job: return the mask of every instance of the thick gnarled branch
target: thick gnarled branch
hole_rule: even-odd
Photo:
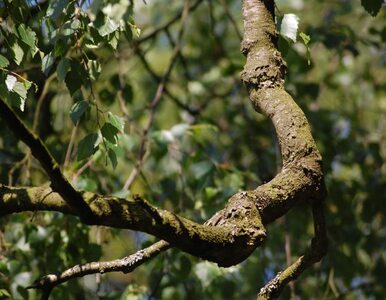
[[[243,0],[243,8],[244,26],[245,30],[242,45],[242,51],[248,58],[242,74],[242,79],[247,87],[251,101],[255,109],[270,118],[275,128],[279,143],[282,157],[282,169],[273,180],[251,192],[251,196],[256,198],[264,223],[272,221],[297,203],[307,201],[311,204],[314,221],[315,235],[309,250],[288,268],[281,272],[260,291],[257,299],[273,299],[279,296],[284,286],[290,281],[295,279],[308,267],[322,258],[327,250],[327,241],[323,210],[323,201],[326,195],[322,166],[322,158],[312,137],[308,122],[302,111],[284,89],[285,63],[276,47],[277,35],[275,31],[274,10],[275,4],[273,0]]]
[[[176,215],[171,212],[154,207],[150,203],[138,196],[131,199],[125,199],[109,196],[103,196],[88,192],[83,192],[83,197],[90,208],[92,214],[87,223],[91,225],[103,225],[116,228],[129,229],[145,232],[164,240],[188,253],[217,263],[221,266],[230,266],[245,260],[255,248],[260,245],[266,236],[265,229],[261,222],[261,217],[253,202],[247,197],[247,193],[242,192],[233,196],[224,210],[228,212],[220,224],[202,225]],[[15,188],[0,185],[0,216],[23,211],[38,211],[42,210],[55,211],[79,216],[78,211],[69,206],[58,193],[53,192],[51,187]]]

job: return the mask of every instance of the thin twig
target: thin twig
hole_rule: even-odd
[[[188,81],[192,79],[191,78],[188,68],[188,65],[181,51],[179,51],[178,56],[181,62],[181,64],[184,70],[184,72],[183,72],[185,76]],[[170,32],[169,28],[165,29],[165,33],[171,46],[174,47],[175,47],[175,43],[171,33]]]
[[[77,172],[76,172],[72,178],[72,180],[73,182],[77,180],[77,179],[87,168],[91,166],[93,162],[93,158],[90,158],[83,166],[79,168]]]
[[[46,96],[48,92],[50,84],[56,77],[56,73],[54,72],[47,78],[44,84],[43,89],[37,101],[36,110],[35,110],[32,128],[33,133],[34,132],[36,132],[39,121],[39,117],[41,113],[42,108],[45,100],[46,100]]]
[[[70,140],[66,151],[65,158],[63,165],[63,168],[66,169],[70,161],[73,147],[75,140],[78,127],[79,123],[79,120],[76,125],[73,128],[71,134]]]
[[[291,236],[288,230],[288,221],[286,216],[284,216],[285,230],[285,250],[287,267],[289,267],[291,264],[292,253],[291,248]],[[290,299],[292,300],[296,300],[297,298],[295,290],[295,286],[294,281],[292,281],[288,283],[291,293]]]
[[[137,267],[150,260],[159,254],[169,249],[170,245],[165,241],[161,240],[148,247],[138,251],[131,255],[116,260],[92,262],[81,265],[74,266],[58,274],[49,274],[35,281],[34,283],[27,287],[27,289],[40,289],[47,298],[54,287],[58,286],[60,284],[75,278],[79,278],[91,274],[101,274],[109,272],[118,272],[129,273],[134,271]]]
[[[166,85],[164,88],[164,94],[168,96],[178,107],[186,111],[192,115],[193,116],[195,116],[199,114],[201,110],[198,108],[192,107],[186,104],[181,100],[171,93],[167,87]],[[145,56],[142,52],[141,48],[137,46],[135,49],[136,53],[140,59],[143,65],[147,71],[158,84],[161,82],[161,77],[159,77],[151,67],[147,60]]]

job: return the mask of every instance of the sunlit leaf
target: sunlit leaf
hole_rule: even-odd
[[[120,24],[115,23],[113,20],[106,16],[102,16],[104,17],[98,17],[93,23],[98,32],[102,37],[107,36],[107,35],[112,33],[118,29],[119,25]]]
[[[14,87],[16,82],[17,82],[17,78],[15,76],[11,75],[7,75],[5,82],[7,87],[8,91],[12,91]]]
[[[98,78],[101,71],[101,66],[99,62],[95,60],[89,60],[87,64],[90,77],[92,80],[96,80]]]
[[[24,24],[22,24],[18,26],[18,32],[21,39],[24,43],[30,47],[32,56],[36,53],[37,49],[36,48],[36,33],[30,28]]]
[[[41,68],[43,72],[47,77],[51,69],[52,68],[55,61],[55,58],[53,53],[52,50],[49,54],[45,55],[43,59],[42,60],[42,66]]]
[[[16,40],[12,40],[14,41],[11,41],[11,47],[10,45],[12,57],[15,63],[18,65],[20,64],[24,56],[24,52],[22,48],[19,45]]]
[[[297,37],[297,33],[299,22],[299,18],[297,15],[293,14],[285,14],[282,19],[281,22],[279,31],[281,35],[293,41],[294,42],[296,42]]]
[[[311,37],[303,32],[300,32],[299,35],[301,38],[306,47],[307,51],[307,57],[308,65],[310,65],[310,61],[311,57],[309,45],[308,45],[311,39]]]
[[[113,126],[120,132],[122,133],[124,130],[124,125],[125,123],[124,118],[118,116],[110,112],[108,112],[108,122]]]
[[[9,64],[9,60],[7,58],[0,54],[0,68],[4,68],[8,66]]]
[[[20,82],[16,82],[14,88],[13,86],[13,91],[17,94],[18,94],[20,102],[19,105],[20,110],[23,111],[24,111],[25,106],[25,102],[27,95],[27,90],[24,84]]]

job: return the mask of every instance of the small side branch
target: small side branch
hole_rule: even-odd
[[[135,270],[139,266],[153,258],[159,254],[169,249],[170,245],[165,241],[160,241],[131,255],[123,258],[109,261],[104,261],[92,262],[82,265],[77,265],[68,269],[61,273],[57,274],[49,274],[37,280],[31,285],[26,288],[29,289],[38,289],[42,290],[42,299],[48,299],[52,289],[60,284],[68,281],[74,278],[84,277],[83,276],[97,273],[101,274],[109,272],[118,272],[129,273]]]
[[[279,273],[268,283],[260,290],[257,300],[275,299],[279,296],[284,287],[291,281],[295,280],[308,268],[315,263],[320,261],[326,253],[328,248],[328,242],[326,232],[323,204],[321,201],[315,201],[312,205],[312,211],[314,223],[314,227],[315,235],[311,242],[310,248],[291,265],[287,268]]]

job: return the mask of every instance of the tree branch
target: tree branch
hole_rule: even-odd
[[[6,103],[0,98],[0,116],[8,125],[10,130],[22,141],[29,147],[34,157],[38,160],[49,177],[53,188],[56,191],[65,199],[71,207],[79,211],[79,215],[83,221],[90,220],[92,215],[90,209],[82,197],[82,194],[74,189],[67,179],[66,179],[61,171],[59,166],[39,137],[31,132],[24,124],[22,121]]]
[[[308,267],[322,258],[327,250],[327,242],[323,208],[323,201],[326,195],[321,156],[312,137],[308,122],[302,111],[284,89],[284,79],[286,67],[280,53],[276,48],[277,36],[275,31],[274,10],[275,4],[273,0],[243,0],[243,8],[244,26],[245,30],[242,45],[242,52],[248,57],[242,74],[242,78],[248,90],[250,99],[255,109],[271,119],[275,128],[279,143],[282,157],[282,168],[275,178],[268,183],[259,187],[250,193],[251,197],[255,197],[262,216],[263,223],[269,222],[278,217],[283,211],[287,211],[297,203],[307,201],[311,203],[314,221],[315,235],[309,250],[288,268],[281,272],[259,292],[258,299],[272,299],[278,296],[285,285],[290,281],[295,279]]]
[[[255,206],[244,192],[235,195],[230,199],[226,209],[226,216],[221,223],[202,225],[165,210],[159,209],[137,195],[132,199],[125,199],[109,196],[103,196],[88,192],[83,192],[82,195],[90,209],[92,214],[90,219],[85,219],[86,224],[95,225],[102,225],[116,228],[137,230],[151,234],[192,255],[215,262],[221,266],[230,266],[238,263],[247,258],[256,247],[260,245],[266,236],[264,227],[261,223],[261,217]],[[0,185],[0,217],[9,214],[25,211],[38,211],[43,210],[60,212],[80,216],[79,211],[73,208],[57,193],[48,187],[17,188]]]
[[[12,128],[16,135],[29,146],[33,154],[42,164],[52,182],[53,187],[59,194],[47,187],[23,188],[13,188],[0,185],[0,216],[23,211],[50,210],[78,216],[87,224],[96,224],[142,231],[151,234],[184,251],[201,258],[216,262],[221,266],[230,266],[238,263],[248,257],[265,238],[265,225],[277,219],[298,203],[311,203],[314,222],[315,236],[308,251],[289,267],[279,274],[259,292],[260,299],[271,299],[278,296],[285,285],[290,281],[295,279],[308,267],[322,258],[327,250],[327,242],[323,208],[323,200],[326,194],[322,169],[322,158],[312,137],[308,122],[302,111],[284,89],[285,64],[276,47],[276,39],[273,0],[243,0],[244,34],[241,51],[248,57],[242,75],[242,79],[248,89],[249,97],[256,111],[261,112],[272,120],[279,142],[283,165],[276,177],[269,182],[251,191],[238,193],[231,197],[224,209],[218,212],[203,225],[194,222],[153,206],[138,196],[128,200],[114,197],[76,191],[63,176],[58,166],[41,141],[29,131],[8,106],[1,99],[0,104],[0,115]],[[151,106],[156,106],[160,98],[154,98]],[[80,206],[88,209],[90,213],[84,214]],[[157,95],[163,91],[162,85],[158,91]]]
[[[82,277],[86,275],[98,273],[117,272],[129,273],[135,270],[139,266],[153,258],[162,252],[166,251],[170,246],[166,241],[160,241],[148,247],[138,251],[134,254],[118,259],[110,261],[103,261],[93,262],[82,265],[76,265],[60,273],[47,275],[35,281],[34,283],[27,287],[27,289],[41,289],[47,300],[51,291],[54,287],[71,279]]]

